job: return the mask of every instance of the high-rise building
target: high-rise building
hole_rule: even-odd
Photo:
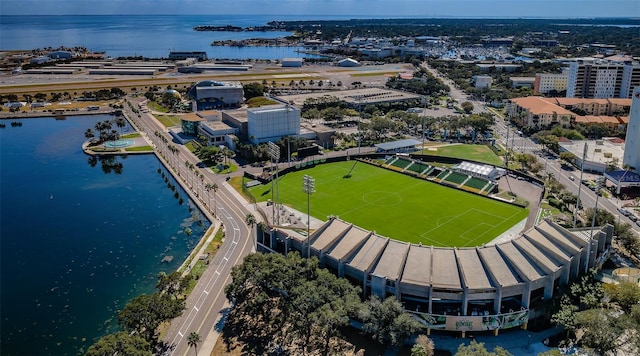
[[[637,172],[640,172],[640,86],[636,86],[634,90],[627,129],[623,161],[623,165],[631,167]]]
[[[593,60],[580,60],[570,63],[566,97],[571,98],[630,98],[633,86],[640,85],[640,66],[636,63]]]

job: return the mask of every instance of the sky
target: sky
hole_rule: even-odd
[[[0,0],[0,15],[55,15],[138,14],[212,14],[287,15],[345,15],[381,17],[479,17],[504,18],[527,17],[562,18],[622,17],[640,18],[640,0]]]

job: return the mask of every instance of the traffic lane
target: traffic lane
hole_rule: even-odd
[[[222,256],[217,265],[211,266],[205,271],[211,271],[206,279],[201,278],[198,284],[199,288],[190,295],[191,300],[193,295],[198,296],[189,308],[186,315],[173,323],[180,326],[176,329],[172,329],[172,336],[171,343],[174,347],[171,355],[182,355],[188,353],[190,348],[186,336],[193,331],[197,332],[206,338],[211,332],[225,302],[224,288],[230,281],[231,268],[242,261],[245,256],[250,253],[253,246],[250,229],[244,223],[244,212],[241,203],[233,199],[233,195],[228,195],[225,189],[220,189],[216,195],[217,215],[225,228],[227,250],[221,249],[215,256]]]
[[[580,199],[582,207],[591,208],[595,207],[596,193],[580,182],[580,171],[567,171],[561,168],[561,165],[556,161],[551,161],[551,163],[547,165],[547,171],[551,170],[555,177],[572,193],[578,195],[578,191],[580,190]],[[603,208],[608,211],[621,222],[630,224],[637,233],[640,233],[640,227],[634,222],[627,217],[621,214],[618,210],[618,206],[606,197],[600,196],[598,198],[598,208],[601,209]]]
[[[243,203],[235,200],[233,195],[228,193],[226,189],[220,189],[216,197],[218,206],[217,215],[225,228],[226,242],[217,254],[213,264],[208,268],[189,298],[194,300],[193,296],[199,296],[195,301],[188,303],[187,314],[173,322],[172,327],[165,340],[169,341],[169,336],[173,336],[170,341],[173,345],[172,355],[180,355],[190,350],[185,336],[193,330],[206,337],[211,331],[222,307],[226,301],[223,291],[225,286],[229,283],[229,279],[231,268],[242,260],[253,248],[252,230],[244,224],[244,216]],[[177,329],[173,325],[180,325]]]
[[[210,332],[226,299],[223,293],[224,287],[228,282],[232,266],[240,262],[243,257],[251,251],[252,246],[251,241],[250,231],[244,224],[244,217],[243,210],[235,202],[227,201],[228,206],[233,206],[232,213],[225,213],[224,191],[219,191],[219,195],[221,208],[217,212],[222,223],[232,231],[233,237],[226,250],[223,246],[219,252],[221,257],[217,268],[208,268],[188,298],[186,307],[187,313],[173,321],[164,339],[173,345],[172,354],[180,355],[190,351],[185,335],[193,331],[206,335]],[[187,161],[193,164],[200,162],[188,152],[179,144],[178,151],[175,155],[175,161],[181,163]],[[150,131],[158,127],[167,138],[171,138],[158,124],[154,118],[145,115],[144,126]],[[182,175],[185,181],[191,180],[192,189],[196,189],[198,183],[194,172],[187,170]],[[158,139],[154,134],[152,138],[156,146],[162,151],[166,150],[167,143]],[[214,181],[216,177],[209,174],[207,176]],[[241,249],[236,247],[243,241]],[[206,313],[200,313],[202,309],[206,309]]]
[[[215,269],[207,268],[213,272],[205,285],[201,279],[198,284],[205,286],[202,292],[203,297],[198,299],[179,324],[180,328],[172,340],[173,350],[171,355],[186,355],[190,350],[187,337],[190,332],[194,331],[206,338],[212,331],[226,301],[223,288],[230,282],[230,273],[233,266],[240,262],[251,250],[251,245],[250,231],[241,220],[237,212],[222,207],[218,209],[219,217],[225,226],[226,239],[231,238],[228,250],[223,255],[221,250],[216,255],[222,257]]]

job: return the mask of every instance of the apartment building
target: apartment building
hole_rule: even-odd
[[[560,74],[554,74],[546,73],[536,74],[534,85],[534,94],[546,94],[554,90],[558,92],[567,90],[568,78],[568,72]]]
[[[571,98],[631,98],[632,87],[640,85],[640,64],[629,62],[621,62],[590,60],[580,60],[570,63],[566,97]]]

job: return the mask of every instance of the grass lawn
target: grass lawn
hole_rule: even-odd
[[[169,111],[168,109],[154,101],[149,101],[148,104],[148,108],[151,110],[159,112],[168,113]]]
[[[449,145],[436,147],[431,150],[425,150],[424,153],[426,155],[441,156],[472,160],[498,166],[502,166],[503,164],[501,158],[496,155],[490,148],[485,145],[461,144],[455,144],[453,145]]]
[[[180,124],[180,119],[178,116],[174,115],[154,115],[156,119],[160,121],[165,127],[171,127],[176,126]]]
[[[145,145],[146,146],[142,146],[125,148],[125,151],[130,152],[136,152],[149,151],[153,151],[153,149],[151,146]]]
[[[478,246],[490,241],[526,217],[529,211],[515,206],[398,173],[356,161],[347,161],[320,165],[311,168],[299,170],[280,177],[279,196],[282,203],[302,212],[307,212],[307,196],[302,190],[303,175],[307,174],[315,178],[315,192],[311,197],[311,215],[325,221],[329,215],[335,215],[358,226],[397,240],[436,246]],[[258,201],[265,201],[271,198],[271,184],[250,188]],[[351,177],[345,178],[352,168]]]

